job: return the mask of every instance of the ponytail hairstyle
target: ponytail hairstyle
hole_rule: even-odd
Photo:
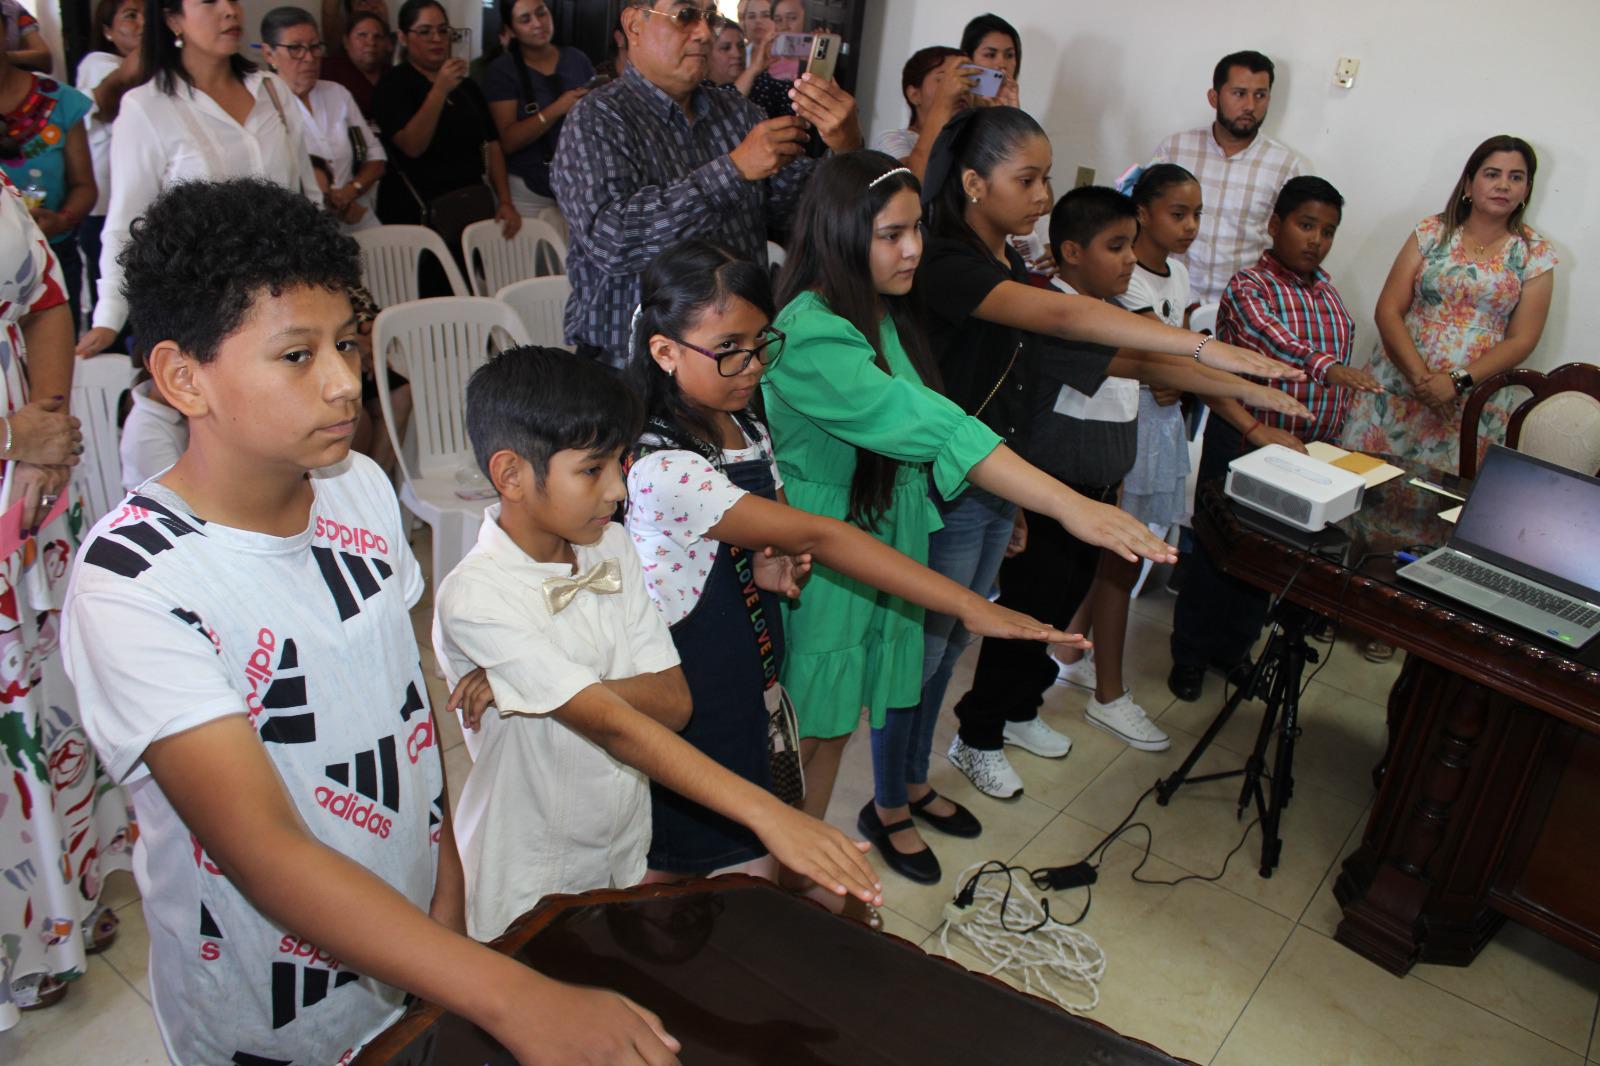
[[[1136,208],[1148,209],[1171,188],[1189,183],[1198,183],[1194,175],[1183,167],[1172,163],[1157,163],[1143,170],[1128,193]]]
[[[987,250],[965,217],[967,199],[963,186],[964,172],[971,170],[987,180],[998,165],[1006,161],[1031,137],[1047,137],[1042,127],[1027,113],[1017,108],[995,106],[961,111],[954,116],[939,134],[930,152],[922,194],[929,229],[933,236],[966,241],[987,254]]]
[[[1538,158],[1531,145],[1522,138],[1509,135],[1497,135],[1482,142],[1470,155],[1444,209],[1440,216],[1445,226],[1440,245],[1447,247],[1455,231],[1466,221],[1472,210],[1470,198],[1471,185],[1486,159],[1497,152],[1512,152],[1520,154],[1525,161],[1527,173],[1526,195],[1522,204],[1513,210],[1507,220],[1508,231],[1525,239],[1529,238],[1529,232],[1522,219],[1533,191]]]
[[[771,321],[776,312],[770,278],[766,269],[704,239],[687,239],[664,249],[645,270],[642,281],[641,300],[630,330],[630,357],[626,370],[627,381],[643,402],[650,430],[657,432],[670,444],[699,451],[698,443],[716,446],[719,435],[709,416],[686,400],[675,379],[663,370],[651,354],[648,340],[659,333],[678,340],[694,327],[703,314],[736,297],[753,305]]]
[[[831,312],[857,330],[872,346],[877,367],[889,374],[881,339],[883,313],[892,320],[901,343],[921,382],[936,389],[940,383],[937,367],[922,330],[920,301],[915,288],[905,296],[880,295],[872,281],[870,254],[876,216],[893,196],[903,191],[920,192],[920,182],[896,160],[878,151],[858,150],[823,159],[814,170],[799,201],[788,258],[777,282],[777,302],[782,307],[804,292],[815,292]],[[890,504],[899,462],[871,450],[858,448],[850,492],[848,521],[873,530]]]
[[[153,80],[161,92],[167,95],[175,95],[180,83],[193,85],[190,77],[182,62],[182,50],[174,33],[168,25],[167,18],[182,15],[183,0],[147,0],[141,45],[145,80]],[[230,72],[242,82],[245,76],[257,69],[254,63],[237,53],[229,57]]]

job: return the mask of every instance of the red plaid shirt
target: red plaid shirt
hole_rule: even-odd
[[[1319,269],[1311,285],[1281,264],[1268,249],[1254,267],[1243,269],[1230,279],[1222,299],[1218,318],[1217,337],[1228,343],[1245,347],[1307,371],[1306,382],[1270,382],[1299,399],[1313,414],[1312,420],[1289,419],[1278,413],[1251,411],[1263,424],[1286,430],[1305,440],[1338,440],[1351,402],[1348,390],[1327,387],[1323,382],[1329,367],[1350,362],[1353,342],[1353,320],[1327,273]]]

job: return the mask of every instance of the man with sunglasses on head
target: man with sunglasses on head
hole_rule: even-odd
[[[629,321],[639,300],[641,273],[663,248],[692,235],[726,246],[748,260],[765,264],[767,231],[785,227],[814,161],[804,158],[805,144],[816,137],[836,153],[860,148],[862,140],[855,100],[831,81],[803,76],[793,84],[794,115],[772,119],[740,95],[703,88],[715,39],[724,21],[710,0],[628,0],[620,20],[628,41],[629,67],[615,82],[591,93],[569,112],[551,172],[552,186],[571,230],[568,271],[573,290],[564,314],[567,340],[592,357],[619,368],[626,358]]]

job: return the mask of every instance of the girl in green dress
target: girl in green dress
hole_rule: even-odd
[[[883,153],[859,150],[821,162],[799,204],[793,247],[779,283],[777,327],[789,337],[785,359],[768,370],[762,385],[780,470],[791,506],[848,521],[919,562],[926,562],[929,536],[940,524],[928,494],[928,480],[946,499],[959,495],[969,482],[1028,508],[1055,517],[1075,536],[1123,555],[1171,562],[1174,552],[1124,511],[1088,500],[1017,457],[994,432],[929,386],[938,379],[910,294],[922,247],[919,184],[911,172]],[[920,844],[907,815],[905,749],[913,729],[903,718],[919,715],[923,651],[923,609],[818,564],[803,595],[783,608],[788,650],[782,676],[799,712],[807,781],[806,811],[824,816],[845,743],[867,708],[874,731],[875,800],[862,809],[857,825],[897,873],[927,884],[940,879],[939,863],[927,847],[901,852],[889,843],[892,835]],[[930,790],[918,806],[949,805],[930,813],[959,831],[976,820]]]

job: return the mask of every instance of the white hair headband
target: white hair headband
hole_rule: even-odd
[[[913,173],[909,168],[902,166],[886,172],[870,182],[867,187],[869,189],[875,188],[878,184],[898,174],[911,174]]]

